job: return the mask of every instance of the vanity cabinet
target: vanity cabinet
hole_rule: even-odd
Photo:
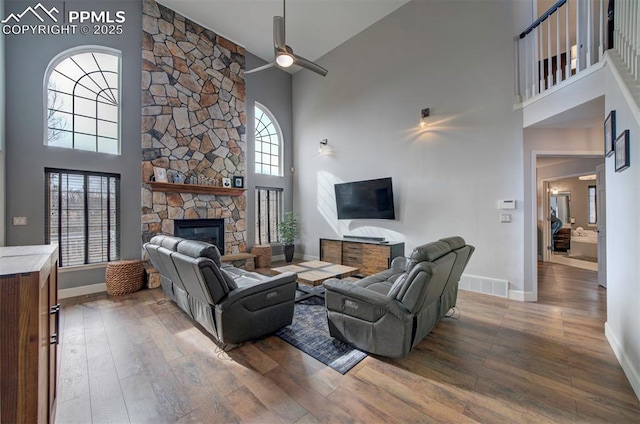
[[[0,423],[53,423],[55,413],[57,362],[57,347],[59,335],[59,317],[60,309],[57,299],[57,275],[58,249],[57,245],[0,247],[0,415]]]

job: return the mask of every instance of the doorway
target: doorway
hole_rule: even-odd
[[[538,158],[536,165],[538,177],[541,184],[537,185],[540,190],[537,207],[539,228],[538,235],[539,258],[544,262],[550,262],[598,272],[606,263],[599,259],[605,256],[602,251],[605,246],[603,235],[599,233],[599,228],[604,219],[604,184],[598,180],[597,166],[604,160],[601,158]]]

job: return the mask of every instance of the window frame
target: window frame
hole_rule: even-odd
[[[51,244],[51,198],[50,175],[54,174],[63,175],[78,175],[84,177],[83,190],[83,244],[84,248],[83,252],[84,256],[82,264],[65,265],[63,253],[64,246],[61,242],[62,226],[62,204],[61,197],[59,197],[58,212],[58,261],[60,268],[64,268],[68,269],[74,267],[93,266],[103,264],[121,259],[121,242],[122,236],[121,229],[122,225],[121,220],[121,174],[88,171],[52,168],[45,168],[45,209],[44,207],[45,244]],[[111,258],[110,252],[111,248],[110,225],[110,220],[107,218],[107,239],[106,243],[107,253],[107,260],[98,262],[90,262],[90,238],[89,233],[90,221],[89,217],[92,210],[89,206],[88,200],[89,190],[88,177],[111,178],[115,178],[115,205],[109,207],[110,199],[107,197],[107,216],[113,210],[115,217],[114,246],[116,250]],[[104,208],[100,211],[104,212]]]
[[[587,206],[588,204],[587,219],[588,225],[593,226],[597,226],[597,201],[598,203],[597,194],[597,185],[588,185],[587,192]],[[591,219],[592,211],[595,218],[594,222]],[[593,203],[591,200],[591,196],[593,192]],[[593,211],[592,209],[593,206]]]
[[[122,155],[122,88],[122,53],[120,50],[104,46],[96,45],[85,45],[68,49],[55,56],[49,63],[44,75],[43,84],[43,145],[47,147],[58,148],[73,151],[80,151],[92,153],[111,155]],[[118,63],[118,75],[117,134],[117,151],[114,153],[97,151],[97,145],[95,150],[90,150],[78,149],[73,146],[70,148],[61,146],[49,145],[48,135],[49,131],[48,127],[49,93],[49,81],[53,72],[59,64],[68,58],[83,53],[99,53],[112,55],[117,57]],[[96,143],[100,135],[96,128]],[[72,119],[76,115],[71,111]],[[94,100],[97,109],[98,102]],[[97,115],[94,119],[98,122]],[[70,132],[75,135],[75,130]],[[85,99],[85,97],[79,96],[78,97]],[[72,98],[76,95],[71,94]],[[83,117],[83,115],[78,116]]]
[[[257,175],[261,175],[279,177],[284,177],[284,136],[278,121],[270,110],[260,102],[254,101],[254,127],[253,166],[253,172]],[[263,154],[263,151],[258,152],[257,148],[258,144],[257,130],[255,123],[257,119],[256,114],[256,109],[259,109],[271,122],[276,130],[276,134],[278,137],[278,148],[279,152],[278,157],[278,173],[276,174],[260,172],[256,171],[256,165],[258,164],[257,157],[258,153]],[[270,152],[269,156],[273,156]],[[262,161],[258,163],[262,163]]]
[[[280,243],[280,238],[278,229],[279,223],[282,219],[284,212],[284,189],[280,187],[276,187],[256,186],[254,191],[255,199],[255,230],[254,243],[260,245],[266,245],[264,244],[272,245]],[[277,204],[278,202],[275,220],[275,240],[271,240],[271,232],[269,226],[267,228],[266,235],[267,239],[262,241],[262,235],[260,229],[261,220],[259,215],[260,211],[260,198],[259,191],[275,192],[278,193],[279,199],[276,199]],[[271,221],[267,215],[267,217],[267,226]],[[270,215],[270,210],[267,206],[267,214]]]

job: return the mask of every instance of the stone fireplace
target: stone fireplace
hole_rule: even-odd
[[[215,219],[223,221],[222,253],[234,254],[246,251],[246,198],[243,192],[231,195],[203,191],[186,184],[173,184],[160,190],[148,183],[154,174],[154,167],[163,168],[171,175],[179,174],[192,181],[215,181],[236,176],[246,177],[245,151],[246,147],[245,81],[243,72],[245,65],[245,52],[243,48],[152,0],[143,0],[142,141],[142,239],[144,243],[157,234],[176,235],[176,221],[186,221]]]
[[[221,255],[224,255],[224,250],[225,246],[224,237],[225,232],[224,225],[224,219],[189,219],[185,220],[174,220],[174,236],[192,240],[198,240],[213,244],[218,247]]]

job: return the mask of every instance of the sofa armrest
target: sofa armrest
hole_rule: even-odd
[[[291,300],[295,299],[295,290],[297,274],[289,272],[285,272],[276,276],[260,279],[253,279],[246,275],[235,280],[239,287],[233,290],[219,303],[218,307],[223,310],[246,298],[256,294],[272,291],[274,294],[267,293],[266,298],[272,300],[283,300],[281,290],[279,289],[291,288],[292,295]],[[273,302],[269,301],[263,305],[267,306]],[[260,307],[255,308],[260,310]]]
[[[329,279],[324,282],[325,292],[325,302],[327,310],[341,313],[371,322],[375,322],[389,312],[403,321],[407,322],[411,320],[409,312],[401,303],[394,299],[376,292],[353,284],[349,282],[337,279]]]

